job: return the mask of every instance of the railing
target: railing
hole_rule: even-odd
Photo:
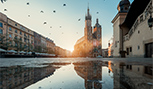
[[[138,16],[138,17],[129,31],[128,34],[123,37],[123,39],[124,41],[129,40],[131,36],[132,36],[136,29],[139,24],[148,18],[149,18],[149,12],[151,9],[152,5],[152,1],[150,1],[148,5],[142,14]]]

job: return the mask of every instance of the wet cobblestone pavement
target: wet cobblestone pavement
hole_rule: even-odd
[[[141,58],[124,58],[126,59],[118,58],[65,58],[28,58],[18,59],[14,58],[7,59],[5,58],[0,60],[0,89],[24,89],[22,88],[29,89],[153,89],[153,59]]]

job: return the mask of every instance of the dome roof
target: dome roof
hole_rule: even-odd
[[[121,0],[119,4],[119,6],[125,5],[129,5],[130,4],[129,0]]]

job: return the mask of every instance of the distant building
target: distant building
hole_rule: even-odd
[[[41,42],[42,52],[45,53],[47,52],[47,47],[46,38],[45,37],[41,35]]]
[[[5,15],[2,13],[0,13],[0,42],[1,40],[0,44],[0,48],[3,48],[7,50],[25,51],[27,52],[29,51],[33,51],[34,49],[34,32],[26,27],[15,21],[9,18]]]
[[[41,35],[36,32],[34,32],[34,49],[35,47],[34,51],[37,52],[41,52],[42,49],[41,44]]]
[[[48,38],[46,38],[47,49],[47,53],[53,54],[54,52],[55,54],[55,45],[54,41]]]
[[[89,8],[88,7],[87,14],[85,17],[85,25],[84,32],[84,36],[82,37],[78,40],[77,41],[74,47],[74,49],[73,56],[86,57],[96,57],[100,55],[100,56],[102,55],[101,50],[102,46],[101,31],[101,26],[98,21],[98,20],[97,18],[96,23],[93,29],[92,30],[91,21],[92,17],[89,12]]]
[[[130,5],[130,2],[127,0],[123,0],[119,3],[118,8],[118,13],[114,19],[113,18],[112,24],[113,22],[114,42],[114,53],[113,55],[117,57],[121,56],[122,57],[153,57],[153,30],[150,30],[153,28],[149,28],[148,24],[148,20],[150,16],[149,11],[150,13],[153,3],[152,5],[152,0],[148,0],[142,1],[138,0],[134,0],[132,4]],[[130,10],[129,7],[130,6]]]
[[[104,58],[108,57],[108,48],[106,49],[102,49],[102,55]]]
[[[108,57],[113,57],[113,38],[111,38],[108,43]]]

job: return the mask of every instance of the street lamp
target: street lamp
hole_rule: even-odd
[[[150,28],[153,27],[153,23],[152,12],[152,7],[150,11],[149,10],[150,16],[150,18],[148,20],[148,25]]]
[[[150,18],[148,20],[148,26],[151,28],[153,25],[153,19],[151,14],[150,13]]]

